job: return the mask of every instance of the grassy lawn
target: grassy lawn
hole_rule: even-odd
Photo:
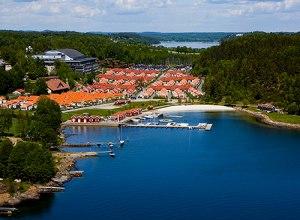
[[[245,109],[255,112],[263,112],[260,110],[256,108],[258,107],[254,106],[249,106]]]
[[[144,102],[133,102],[123,106],[120,106],[120,108],[112,109],[86,109],[69,112],[63,113],[62,115],[63,121],[67,121],[68,120],[74,115],[79,115],[84,113],[88,113],[91,115],[96,115],[106,117],[114,114],[114,113],[126,110],[137,108],[147,109],[149,106],[156,107],[166,105],[166,102],[164,101],[148,101]]]
[[[275,121],[288,123],[295,124],[300,124],[300,116],[296,115],[291,115],[276,113],[268,113],[270,114],[266,114],[270,117],[271,120]]]

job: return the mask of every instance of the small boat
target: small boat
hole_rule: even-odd
[[[169,123],[173,121],[172,119],[160,119],[159,122],[164,123]]]
[[[130,120],[135,123],[139,123],[140,121],[141,120],[137,118],[134,118]]]
[[[152,115],[145,115],[144,118],[149,119],[153,119],[155,117]]]
[[[175,126],[177,124],[174,122],[170,122],[172,123],[167,123],[166,127],[167,126]]]
[[[164,117],[175,118],[182,118],[184,116],[178,115],[167,115]]]
[[[124,140],[120,140],[119,142],[120,146],[122,146],[126,143],[125,142]]]
[[[114,157],[115,157],[115,153],[112,151],[110,151],[109,154],[109,156]]]
[[[190,125],[187,123],[177,123],[177,126],[184,127],[188,127]]]
[[[109,142],[108,145],[111,149],[113,146],[114,146],[112,142]]]

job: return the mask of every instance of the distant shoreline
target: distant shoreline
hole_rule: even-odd
[[[235,109],[230,107],[218,105],[177,105],[175,106],[166,107],[156,110],[160,113],[164,113],[181,112],[222,112],[235,111]]]

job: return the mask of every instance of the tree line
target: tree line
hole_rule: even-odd
[[[19,178],[25,181],[38,182],[47,182],[55,175],[55,168],[52,156],[49,150],[50,147],[59,145],[59,138],[58,138],[61,121],[61,111],[59,105],[53,101],[45,97],[41,97],[38,102],[36,112],[28,112],[15,111],[8,109],[0,109],[0,135],[4,136],[14,127],[15,136],[20,137],[26,141],[19,142],[13,147],[12,143],[7,139],[2,139],[0,142],[0,177],[8,178],[12,179]]]
[[[39,54],[51,49],[68,48],[76,49],[87,56],[96,57],[99,61],[112,60],[117,63],[136,64],[159,64],[168,65],[191,64],[197,55],[193,54],[173,53],[166,48],[159,48],[137,42],[119,41],[114,40],[109,36],[89,33],[63,32],[29,32],[7,31],[0,31],[0,58],[11,64],[14,67],[8,73],[0,69],[0,84],[3,85],[0,89],[0,95],[9,93],[19,88],[26,88],[28,92],[39,94],[34,91],[38,88],[33,88],[33,83],[37,79],[48,75],[42,60],[33,59],[31,55]],[[66,65],[57,63],[58,68],[56,74],[65,81],[67,77],[71,87],[74,86],[76,80],[89,81],[91,77],[79,75],[73,71]]]
[[[223,41],[220,46],[210,48],[203,51],[193,65],[193,72],[197,75],[204,75],[206,78],[204,89],[206,93],[206,100],[216,102],[224,101],[230,104],[240,101],[247,103],[268,102],[272,102],[278,106],[283,108],[291,114],[300,114],[300,34],[260,33],[253,33],[242,36],[244,37],[231,38]]]

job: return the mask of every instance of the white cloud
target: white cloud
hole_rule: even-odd
[[[0,29],[32,29],[39,30],[50,29],[59,30],[63,29],[83,31],[164,31],[232,31],[241,31],[257,29],[264,30],[274,29],[291,30],[300,31],[300,0],[0,0]]]
[[[105,14],[105,11],[97,8],[93,8],[85,5],[75,5],[71,10],[74,16],[81,17],[93,17],[97,15],[101,15]]]

